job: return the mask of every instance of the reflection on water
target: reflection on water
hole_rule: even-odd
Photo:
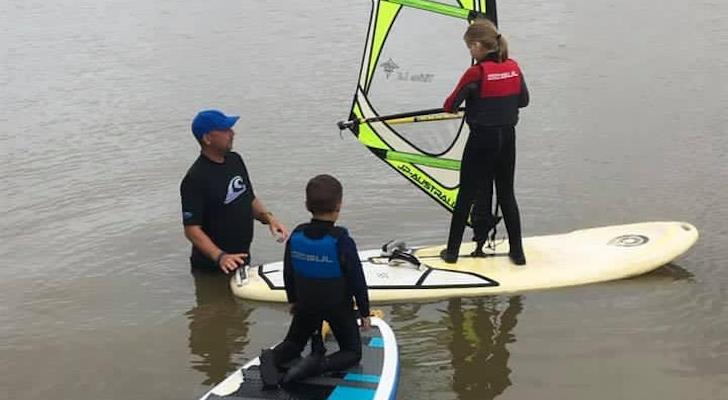
[[[649,277],[667,277],[671,278],[676,281],[685,280],[692,282],[694,282],[694,275],[693,273],[678,265],[673,263],[669,263],[645,275],[642,279],[646,279]]]
[[[391,322],[395,323],[400,322],[404,322],[413,320],[417,318],[423,303],[415,303],[411,304],[396,304],[391,306],[392,313],[391,318]]]
[[[193,273],[195,282],[196,306],[184,314],[189,318],[189,344],[190,352],[200,358],[191,361],[192,368],[205,373],[206,379],[202,384],[207,385],[216,384],[236,368],[237,364],[232,361],[232,357],[243,352],[248,342],[248,336],[249,326],[248,319],[253,309],[241,302],[237,302],[230,293],[229,284],[229,277],[215,273]]]
[[[445,321],[452,328],[452,336],[448,343],[442,343],[449,348],[452,354],[453,379],[452,384],[453,390],[458,394],[460,399],[492,399],[504,392],[512,384],[509,377],[511,370],[508,366],[509,352],[506,345],[517,341],[512,332],[517,322],[517,316],[523,309],[521,296],[512,296],[505,301],[500,297],[492,297],[475,299],[464,304],[462,299],[453,299],[448,302],[449,321]]]
[[[400,399],[418,398],[423,393],[428,393],[428,398],[447,399],[454,395],[459,399],[492,399],[500,395],[511,385],[509,361],[510,357],[508,345],[517,342],[513,331],[517,323],[517,318],[524,308],[521,296],[506,297],[495,296],[480,298],[456,298],[433,304],[392,305],[389,319],[395,330],[400,348],[402,369]],[[450,386],[450,390],[442,389]]]

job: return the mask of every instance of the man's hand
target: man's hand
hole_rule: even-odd
[[[274,216],[272,212],[268,211],[260,199],[257,196],[252,203],[252,209],[254,217],[263,224],[267,224],[271,233],[276,239],[280,243],[284,242],[288,237],[288,232],[284,225],[279,222]]]
[[[248,253],[237,253],[235,254],[224,254],[220,256],[218,261],[218,265],[222,271],[226,274],[234,271],[239,267],[245,264],[245,261],[248,256]]]
[[[279,222],[276,218],[271,216],[269,220],[269,229],[271,233],[276,239],[277,242],[280,243],[284,242],[288,238],[289,234],[287,230],[283,224]]]

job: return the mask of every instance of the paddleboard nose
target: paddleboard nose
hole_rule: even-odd
[[[693,225],[689,223],[685,222],[678,222],[681,229],[685,234],[686,238],[688,238],[691,247],[698,239],[699,237],[699,232],[697,228]]]
[[[693,225],[689,223],[685,222],[680,222],[680,225],[682,229],[688,232],[689,232],[693,231],[697,233],[697,228]]]

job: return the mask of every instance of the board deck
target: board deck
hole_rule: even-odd
[[[417,248],[411,252],[422,264],[418,267],[410,265],[391,266],[388,257],[380,257],[380,250],[360,251],[360,256],[368,285],[370,301],[374,303],[421,300],[454,297],[479,296],[579,285],[625,278],[646,273],[668,263],[684,253],[697,241],[699,234],[693,225],[683,222],[647,222],[633,224],[609,226],[577,230],[569,233],[525,238],[523,242],[527,265],[518,267],[509,261],[507,241],[498,245],[495,252],[488,253],[486,257],[473,257],[469,255],[474,249],[474,242],[464,243],[460,249],[460,258],[456,264],[447,264],[438,257],[444,245]],[[245,279],[231,279],[231,289],[235,295],[242,298],[271,302],[286,302],[281,261],[247,268]]]
[[[361,331],[362,339],[362,359],[359,364],[345,371],[330,372],[322,376],[309,378],[284,389],[263,390],[263,385],[259,369],[260,361],[257,357],[246,364],[202,396],[201,400],[227,399],[231,400],[290,399],[360,399],[387,400],[395,398],[398,384],[399,364],[398,350],[395,335],[387,323],[379,317],[370,317],[372,329]],[[332,334],[328,335],[325,344],[330,353],[338,349]]]

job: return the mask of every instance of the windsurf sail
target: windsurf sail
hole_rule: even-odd
[[[360,143],[451,213],[458,194],[460,162],[468,133],[462,110],[455,113],[445,113],[440,107],[457,82],[461,74],[471,63],[470,55],[461,38],[469,20],[484,16],[497,23],[495,0],[454,0],[450,1],[406,0],[373,0],[367,37],[357,87],[348,121],[338,123],[341,129],[350,129]]]

